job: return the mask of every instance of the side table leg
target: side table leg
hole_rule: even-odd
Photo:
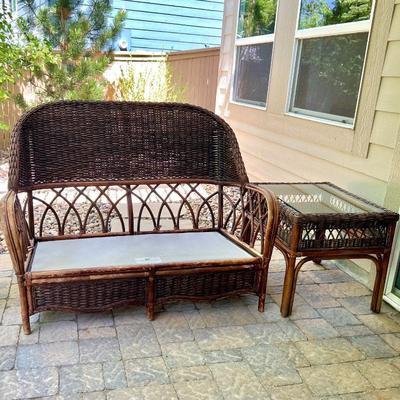
[[[281,304],[281,314],[284,318],[291,314],[294,298],[296,286],[296,281],[297,275],[295,272],[296,257],[292,256],[285,257],[286,261],[286,269]]]
[[[313,260],[313,257],[303,257],[296,265],[296,258],[288,256],[287,259],[287,266],[285,276],[281,307],[281,315],[284,317],[291,316],[294,299],[295,294],[298,275],[302,267],[305,263]]]
[[[385,254],[380,261],[378,258],[375,263],[376,265],[376,275],[373,292],[371,303],[371,310],[376,313],[380,313],[382,303],[383,295],[387,274],[390,256],[390,254]]]

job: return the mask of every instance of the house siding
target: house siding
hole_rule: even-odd
[[[384,66],[382,81],[382,88],[379,99],[378,104],[379,109],[383,109],[382,113],[384,113],[386,118],[376,122],[377,130],[383,132],[379,137],[384,137],[384,130],[388,131],[386,136],[390,138],[390,143],[394,149],[394,154],[385,201],[385,206],[399,212],[400,206],[400,108],[399,108],[400,82],[400,0],[395,0],[396,5],[395,8],[389,37],[387,53]],[[394,123],[389,127],[387,121],[390,117]],[[391,88],[388,83],[395,85]],[[398,242],[400,236],[398,234]]]
[[[398,157],[395,157],[395,148],[399,140],[400,112],[399,96],[400,92],[400,0],[396,0],[388,42],[381,45],[387,46],[384,66],[381,77],[378,99],[375,106],[371,111],[375,113],[367,157],[358,157],[349,152],[341,151],[308,139],[305,131],[303,139],[290,135],[288,127],[280,119],[274,124],[274,109],[269,112],[229,103],[232,77],[237,1],[226,2],[222,36],[219,75],[216,104],[216,112],[228,121],[236,132],[250,179],[258,181],[331,181],[368,199],[398,211],[400,204],[400,192],[397,198],[389,193],[391,187],[396,187],[392,182],[396,177],[394,161],[398,169]],[[360,263],[362,279],[372,285],[374,272],[369,263]],[[321,135],[329,135],[330,125],[320,123]],[[299,119],[298,131],[304,129],[304,121]],[[281,91],[287,93],[287,88],[283,87]]]
[[[132,1],[128,0],[113,0],[114,13],[121,9],[126,9],[127,15],[123,36],[129,43],[129,51],[141,50],[154,52],[188,50],[209,47],[218,47],[220,43],[223,14],[223,0],[157,0],[153,1],[147,0]]]
[[[112,4],[114,16],[121,8],[127,11],[127,17],[121,37],[128,41],[129,46],[128,50],[133,51],[165,52],[196,49],[220,46],[224,4],[224,0],[113,0]],[[38,8],[48,4],[49,0],[35,0]],[[19,15],[25,15],[25,10],[20,5]]]

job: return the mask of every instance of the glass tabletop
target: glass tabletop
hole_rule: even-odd
[[[373,213],[384,211],[378,207],[363,201],[341,190],[341,189],[327,183],[257,183],[258,186],[264,187],[274,192],[277,197],[286,204],[297,211],[302,214],[323,214],[352,213],[356,214],[363,213]]]

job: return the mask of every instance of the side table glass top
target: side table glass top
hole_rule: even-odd
[[[327,214],[348,213],[352,214],[369,213],[375,213],[384,211],[384,210],[355,196],[352,195],[329,183],[257,183],[258,186],[264,187],[274,192],[278,199],[301,214]]]

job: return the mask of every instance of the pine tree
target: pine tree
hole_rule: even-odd
[[[372,0],[336,0],[332,1],[322,0],[307,0],[302,2],[301,11],[300,26],[302,29],[320,26],[344,23],[365,20],[370,17],[371,7]]]
[[[241,3],[241,17],[239,24],[238,30],[243,37],[254,36],[273,33],[274,31],[277,0],[248,0]]]
[[[111,61],[111,53],[113,44],[120,33],[125,19],[125,11],[120,11],[111,19],[112,8],[110,0],[59,0],[53,1],[49,7],[36,8],[34,0],[22,0],[22,4],[28,12],[27,17],[18,21],[19,30],[23,41],[30,42],[34,38],[48,43],[54,50],[56,57],[41,67],[29,71],[28,80],[35,88],[35,94],[40,102],[59,100],[92,100],[103,99],[106,82],[102,75]],[[27,106],[22,94],[19,99],[20,105]]]
[[[18,43],[18,35],[17,22],[13,20],[13,14],[1,6],[0,9],[0,103],[12,99],[12,87],[22,79],[28,73],[42,70],[46,64],[55,62],[55,56],[51,47],[47,42],[38,39],[34,36],[28,33],[26,39],[23,43]],[[9,128],[5,123],[0,120],[0,129],[7,129]]]
[[[372,4],[372,0],[336,0],[332,12],[331,20],[327,20],[329,24],[333,24],[350,22],[364,20],[369,18]]]

